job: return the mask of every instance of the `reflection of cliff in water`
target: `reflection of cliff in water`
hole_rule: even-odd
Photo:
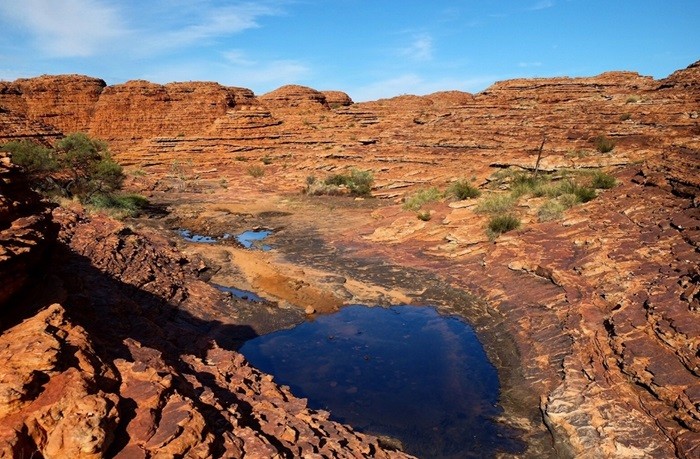
[[[497,406],[499,389],[498,376],[472,329],[461,320],[439,315],[434,308],[405,306],[388,308],[357,306],[349,306],[335,314],[321,317],[296,327],[256,338],[246,343],[241,349],[247,359],[263,371],[273,374],[279,383],[290,385],[296,395],[308,398],[312,407],[328,409],[336,419],[350,424],[362,431],[399,438],[408,452],[423,457],[463,457],[487,455],[504,450],[515,452],[521,446],[506,429],[493,420],[502,410]]]

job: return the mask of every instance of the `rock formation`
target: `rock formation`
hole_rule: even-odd
[[[292,214],[287,232],[312,230],[329,248],[340,270],[352,270],[354,259],[381,260],[431,273],[454,288],[471,292],[488,305],[468,312],[495,363],[517,361],[517,368],[500,367],[506,416],[534,442],[546,429],[553,437],[557,455],[588,457],[700,457],[700,320],[699,189],[700,181],[700,62],[660,80],[628,72],[609,72],[594,77],[526,79],[499,82],[477,95],[455,91],[354,103],[347,94],[289,85],[256,98],[249,90],[208,83],[157,85],[140,81],[105,87],[101,80],[72,76],[20,80],[0,85],[0,140],[33,137],[49,143],[63,132],[81,128],[109,141],[117,159],[136,172],[129,185],[176,210],[181,206],[243,209],[266,205]],[[375,438],[361,435],[312,410],[244,362],[224,336],[250,333],[226,313],[239,307],[197,278],[197,262],[182,256],[155,230],[137,232],[103,217],[88,217],[77,211],[55,209],[52,218],[61,228],[53,255],[57,269],[50,275],[53,295],[30,300],[45,308],[0,336],[2,359],[12,370],[3,381],[0,441],[11,451],[43,451],[48,458],[56,445],[79,445],[78,430],[45,413],[65,412],[95,433],[84,454],[148,455],[160,448],[173,454],[220,455],[386,454]],[[527,197],[518,206],[524,227],[490,242],[483,229],[487,217],[475,212],[473,203],[440,201],[428,205],[428,222],[401,207],[402,200],[423,187],[445,188],[459,178],[486,189],[499,169],[533,170],[542,143],[541,171],[604,170],[615,175],[619,184],[586,204],[567,210],[560,221],[538,222],[540,197]],[[5,310],[19,307],[11,301],[47,245],[11,241],[51,241],[48,210],[12,188],[11,169],[2,169],[2,287]],[[308,176],[321,177],[353,167],[374,172],[373,200],[298,200]],[[58,384],[73,386],[86,406],[61,396]],[[594,140],[602,135],[614,141],[613,151],[597,152]],[[504,335],[513,341],[516,350],[501,350]],[[224,224],[239,214],[218,210]],[[255,178],[248,171],[257,164],[265,173]],[[356,270],[357,277],[370,276],[370,270]],[[33,335],[40,337],[34,349],[28,343]],[[532,447],[529,457],[543,453]]]
[[[30,190],[26,178],[17,167],[11,165],[9,155],[0,151],[0,242],[0,280],[0,308],[14,295],[20,292],[26,284],[33,272],[41,270],[44,253],[55,237],[55,231],[51,223],[49,206],[42,202],[38,194]]]
[[[249,366],[233,344],[254,334],[235,320],[236,310],[245,301],[231,299],[197,277],[198,268],[157,234],[140,234],[107,217],[85,215],[79,209],[57,208],[51,213],[22,180],[22,175],[3,157],[0,167],[2,198],[2,252],[0,276],[3,331],[0,340],[0,457],[191,457],[408,457],[401,453],[385,450],[375,437],[364,435],[329,419],[329,413],[311,410],[286,388]],[[31,277],[34,287],[22,290]],[[49,248],[52,256],[40,262]]]

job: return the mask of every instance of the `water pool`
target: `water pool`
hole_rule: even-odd
[[[334,419],[351,425],[359,431],[390,436],[399,439],[407,452],[422,457],[489,457],[499,451],[518,452],[523,449],[514,432],[494,420],[502,411],[498,404],[499,384],[497,372],[488,359],[472,328],[459,318],[442,316],[432,307],[398,306],[389,308],[358,306],[347,306],[335,314],[318,317],[293,328],[258,337],[245,343],[240,350],[253,365],[274,376],[278,383],[288,385],[297,396],[308,398],[310,408],[330,410]]]

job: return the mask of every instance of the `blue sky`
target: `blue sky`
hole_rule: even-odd
[[[661,78],[700,59],[700,0],[479,0],[469,1],[419,0],[264,0],[260,1],[186,0],[0,0],[0,79],[8,80],[45,74],[76,73],[103,78],[111,85],[135,78],[162,83],[194,80],[217,81],[226,85],[248,87],[259,95],[286,84],[301,84],[321,90],[334,89],[346,91],[356,102],[404,94],[421,94],[454,89],[477,93],[496,81],[518,77],[589,76],[609,70],[629,70]]]

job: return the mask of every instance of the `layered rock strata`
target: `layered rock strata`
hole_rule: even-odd
[[[109,140],[119,160],[141,173],[131,185],[169,203],[247,203],[261,196],[279,195],[294,212],[304,211],[294,200],[310,175],[319,178],[355,167],[372,170],[376,180],[372,195],[384,199],[366,215],[346,202],[344,211],[322,200],[310,203],[319,235],[331,243],[352,248],[351,256],[371,258],[380,255],[396,264],[426,269],[455,286],[475,293],[491,305],[494,315],[478,318],[485,333],[505,332],[516,341],[524,384],[531,393],[518,399],[541,413],[561,455],[588,457],[700,457],[698,343],[699,259],[698,192],[700,172],[700,62],[659,81],[630,72],[611,72],[588,78],[554,78],[500,82],[478,94],[448,92],[354,104],[341,95],[292,85],[256,98],[251,92],[202,82],[164,86],[137,81],[102,89],[94,100],[99,81],[74,77],[77,85],[85,85],[85,99],[47,78],[3,84],[0,102],[0,137],[7,139],[31,135],[49,142],[59,133],[76,126]],[[566,212],[560,221],[538,223],[538,198],[530,197],[517,207],[525,228],[490,242],[482,229],[488,218],[474,211],[473,202],[437,202],[426,206],[431,218],[422,222],[400,202],[422,187],[446,188],[453,181],[465,178],[484,189],[496,170],[512,166],[524,171],[533,169],[542,144],[541,171],[602,169],[615,175],[620,184],[593,201]],[[63,217],[64,228],[79,227],[65,243],[108,271],[114,260],[87,249],[95,238],[111,240],[108,253],[139,238],[98,220],[84,225],[77,217]],[[116,271],[114,275],[134,278],[132,284],[167,299],[185,310],[201,308],[193,317],[217,316],[216,298],[201,288],[206,301],[190,303],[180,281],[154,285],[147,274]],[[139,345],[160,352],[165,366],[197,388],[192,375],[219,382],[218,369],[200,370],[196,358],[207,361],[206,346],[185,354],[190,369],[175,364],[162,345],[145,340]],[[56,88],[44,117],[29,86]],[[133,344],[121,344],[114,366],[127,375]],[[614,140],[614,149],[604,154],[596,149],[596,137]],[[97,307],[76,308],[76,325],[91,323],[80,316]],[[102,301],[74,295],[72,304],[87,305]],[[258,166],[263,173],[254,178],[250,166]],[[229,448],[225,439],[210,448]],[[186,327],[175,335],[192,336]],[[231,411],[219,401],[211,406]]]

